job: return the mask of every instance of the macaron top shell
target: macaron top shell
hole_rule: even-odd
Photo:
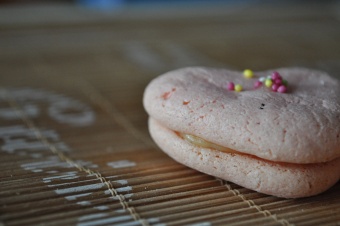
[[[326,162],[340,157],[340,82],[323,72],[301,68],[285,68],[255,73],[255,77],[251,79],[244,78],[241,72],[218,69],[192,67],[172,71],[158,77],[149,83],[144,94],[144,107],[150,116],[166,127],[172,130],[197,136],[215,144],[235,150],[241,153],[253,155],[265,159],[278,162],[301,163],[317,163]],[[257,89],[253,89],[253,84],[259,77],[267,75],[274,71],[279,72],[289,83],[287,93],[274,92],[264,86]],[[239,92],[231,91],[226,88],[228,82],[243,85],[243,91]]]

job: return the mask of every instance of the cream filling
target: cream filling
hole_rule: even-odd
[[[277,163],[284,163],[286,162],[282,162],[265,159],[262,158],[257,156],[245,153],[240,152],[232,149],[215,144],[205,140],[197,136],[193,135],[185,134],[186,133],[174,132],[180,137],[193,145],[200,147],[205,148],[216,150],[227,153],[237,154],[242,155],[246,155],[266,161]],[[304,164],[308,165],[315,164],[321,164],[319,163],[289,163],[292,164]]]
[[[191,135],[177,132],[177,134],[185,140],[194,145],[200,147],[206,148],[213,149],[224,152],[229,153],[241,154],[241,153],[232,149],[225,147],[212,143],[194,135]]]

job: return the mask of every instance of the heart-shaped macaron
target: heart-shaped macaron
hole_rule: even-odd
[[[149,129],[152,137],[162,150],[177,161],[197,170],[238,184],[263,193],[289,198],[311,196],[325,191],[340,179],[340,82],[323,72],[302,68],[284,68],[251,74],[220,69],[194,67],[172,71],[155,78],[147,87],[144,94],[144,107],[150,116],[149,123]],[[285,90],[277,90],[284,83]],[[267,83],[268,78],[272,81]]]

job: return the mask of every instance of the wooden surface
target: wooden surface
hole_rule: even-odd
[[[317,5],[249,6],[240,5],[232,6],[175,8],[128,8],[111,13],[94,11],[70,6],[58,6],[0,8],[0,221],[0,225],[199,225],[340,225],[340,183],[325,193],[315,197],[293,200],[282,199],[257,193],[241,187],[198,172],[176,163],[157,148],[149,136],[147,128],[147,117],[142,105],[142,95],[145,87],[151,79],[166,71],[186,66],[201,66],[222,67],[239,70],[246,68],[260,70],[291,66],[301,66],[325,70],[335,77],[340,78],[340,7],[335,3]]]

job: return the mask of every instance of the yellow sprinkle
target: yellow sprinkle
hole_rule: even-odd
[[[265,82],[265,86],[270,88],[271,87],[273,83],[271,79],[266,79]]]
[[[241,86],[243,85],[237,84],[234,86],[234,90],[237,92],[238,92],[242,91],[243,87]]]
[[[245,78],[249,78],[248,79],[253,77],[254,75],[253,71],[249,69],[247,69],[243,71],[243,74]]]

